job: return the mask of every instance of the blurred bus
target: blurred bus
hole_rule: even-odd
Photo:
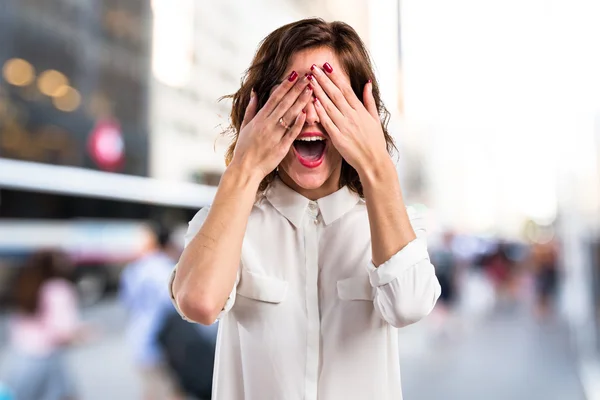
[[[68,167],[0,159],[0,301],[5,304],[8,287],[16,270],[28,254],[40,248],[58,248],[64,250],[74,263],[75,269],[72,277],[80,290],[84,304],[89,305],[95,303],[118,282],[118,277],[122,267],[138,255],[142,243],[144,228],[148,222],[159,223],[173,230],[177,243],[183,243],[182,237],[188,222],[198,210],[212,201],[216,188],[204,185],[158,181],[154,179]]]

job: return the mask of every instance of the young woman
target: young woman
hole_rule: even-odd
[[[182,316],[207,325],[220,320],[212,397],[217,400],[376,399],[401,399],[397,328],[419,320],[432,310],[441,290],[428,256],[422,221],[405,207],[395,167],[389,153],[395,147],[386,129],[387,113],[381,101],[369,57],[359,36],[350,26],[339,22],[327,23],[319,19],[307,19],[283,26],[267,36],[260,46],[240,88],[233,96],[232,129],[235,139],[227,155],[228,164],[211,207],[200,210],[190,223],[184,251],[172,278],[172,297]]]
[[[75,386],[65,360],[65,351],[70,345],[86,338],[90,328],[80,323],[76,289],[65,277],[69,264],[65,256],[58,251],[41,251],[32,255],[23,267],[13,287],[13,298],[16,311],[10,322],[10,342],[12,351],[8,361],[8,375],[7,384],[14,393],[16,400],[72,400],[76,398]]]

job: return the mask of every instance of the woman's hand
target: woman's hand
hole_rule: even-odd
[[[315,98],[314,105],[321,123],[327,131],[333,144],[347,162],[362,176],[377,161],[389,159],[382,127],[377,108],[372,92],[372,81],[366,83],[363,90],[363,96],[364,104],[358,99],[349,83],[344,80],[343,76],[335,71],[330,64],[325,63],[322,69],[313,64],[311,68],[313,77],[314,94]]]
[[[263,108],[257,114],[257,97],[253,90],[239,133],[231,164],[239,165],[261,180],[278,166],[285,156],[304,125],[306,115],[303,110],[312,97],[312,88],[306,75],[298,79],[298,75],[294,70],[272,93]]]

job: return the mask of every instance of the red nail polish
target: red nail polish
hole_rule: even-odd
[[[307,74],[307,79],[310,81],[312,81],[314,77],[313,76],[312,74]]]
[[[295,71],[291,71],[293,72],[289,75],[288,80],[288,81],[293,82],[298,76],[297,72]]]
[[[306,114],[306,112],[303,108],[302,113],[305,114]]]
[[[307,84],[309,85],[307,86],[310,91],[314,90],[313,89],[312,85],[311,84]]]
[[[311,71],[315,69],[316,67],[316,66],[314,63],[311,67]]]
[[[318,101],[319,100],[315,97],[313,100],[313,104],[314,102],[316,104]]]
[[[372,80],[370,79],[369,78],[368,83],[372,83]]]
[[[333,71],[333,69],[331,65],[327,62],[323,65],[323,69],[328,73],[332,73]]]

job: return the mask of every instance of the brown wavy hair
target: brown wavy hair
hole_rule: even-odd
[[[241,88],[234,94],[222,98],[232,98],[232,108],[230,116],[230,125],[224,133],[232,135],[233,139],[225,155],[226,166],[231,162],[245,111],[249,102],[253,87],[258,97],[258,108],[263,107],[269,97],[271,89],[280,82],[294,53],[311,48],[328,47],[333,50],[341,62],[341,66],[349,77],[352,88],[357,97],[362,100],[364,86],[371,78],[373,87],[372,91],[380,117],[388,152],[391,156],[396,149],[394,142],[387,129],[390,114],[382,102],[378,86],[367,49],[355,30],[347,24],[339,21],[329,23],[317,18],[301,20],[282,26],[270,34],[261,42],[250,67],[246,71],[242,79]],[[357,171],[343,159],[339,187],[346,186],[363,198],[363,188]],[[275,169],[265,177],[258,188],[259,192],[265,191],[277,174]]]
[[[51,249],[44,249],[31,254],[27,258],[14,278],[12,285],[12,304],[15,309],[21,313],[31,315],[37,312],[40,305],[40,297],[43,285],[49,280],[58,278],[63,279],[68,279],[72,266],[66,254],[59,250]]]

